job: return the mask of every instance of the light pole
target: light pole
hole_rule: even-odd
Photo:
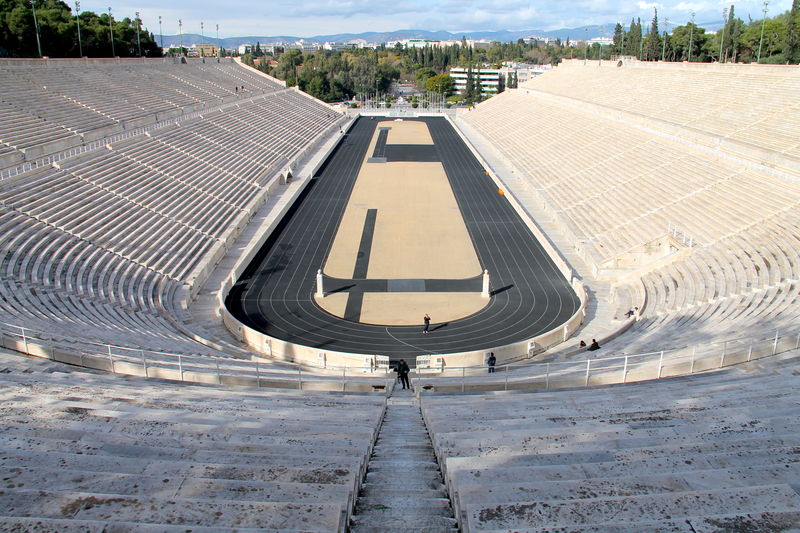
[[[622,36],[619,55],[625,55],[625,47],[624,49],[625,41],[625,32],[624,27],[620,22],[619,24],[622,29],[621,36]]]
[[[179,26],[180,42],[180,55],[183,56],[183,45],[182,26],[182,20],[178,19]]]
[[[662,62],[666,61],[665,60],[666,40],[667,42],[668,31],[669,19],[665,17],[665,27],[664,36],[662,44]]]
[[[158,18],[159,24],[160,42],[160,46],[162,50],[162,55],[163,53],[163,37],[162,22],[162,18],[160,15]]]
[[[587,64],[588,60],[588,27],[589,26],[585,27],[585,59],[584,64]]]
[[[599,67],[602,63],[602,41],[601,41],[597,44],[599,44],[598,57],[598,65]],[[601,38],[605,38],[605,26],[603,25],[602,24],[600,34],[601,32]]]
[[[115,57],[114,41],[113,34],[113,20],[112,11],[111,7],[108,8],[109,18],[109,22],[110,36],[112,52],[112,57]]]
[[[40,40],[38,22],[36,16],[35,0],[30,0],[32,8],[33,17],[34,21],[37,45],[38,53],[40,58],[43,57]]]
[[[219,60],[221,53],[221,47],[219,39],[219,25],[217,24],[215,25],[216,29],[216,37],[218,49],[217,54],[218,61]]]
[[[765,23],[766,16],[768,9],[769,0],[765,0],[763,3],[763,14],[762,21],[761,34],[759,43],[759,47],[757,59],[757,63],[760,63],[760,58],[762,50],[763,39]]]
[[[201,34],[201,42],[200,55],[202,59],[204,56],[204,50],[202,46],[202,45],[204,41],[204,24],[201,20],[200,24]]]
[[[719,62],[724,63],[723,52],[724,38],[725,32],[725,28],[727,24],[728,8],[723,8],[723,24],[721,36],[720,43]]]
[[[694,10],[691,14],[690,37],[689,43],[688,62],[691,62],[692,53],[693,39],[693,32],[695,17],[695,13]]]
[[[80,1],[75,1],[76,14],[77,32],[79,48],[79,57],[83,57],[82,50],[82,46],[80,30],[80,23],[79,19],[80,7]]]
[[[137,42],[138,51],[138,55],[141,57],[142,56],[140,38],[140,14],[137,10],[137,12],[135,12],[136,20]]]

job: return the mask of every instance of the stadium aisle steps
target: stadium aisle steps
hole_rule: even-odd
[[[396,391],[393,397],[389,398],[385,415],[368,467],[364,484],[358,498],[350,529],[351,533],[364,533],[420,531],[424,533],[453,532],[458,531],[444,487],[428,433],[421,419],[418,402],[412,397],[409,390]]]

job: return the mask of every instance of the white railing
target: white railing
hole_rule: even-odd
[[[668,224],[668,234],[688,247],[696,247],[700,244],[692,236],[688,234],[683,230],[672,224]]]
[[[417,368],[414,373],[415,386],[424,391],[457,392],[488,390],[545,390],[588,387],[600,385],[659,379],[713,370],[754,360],[792,350],[800,349],[800,331],[776,331],[773,335],[759,339],[747,338],[729,339],[714,343],[646,353],[603,357],[578,361],[562,361],[543,363],[514,363],[496,367],[490,376],[488,366],[449,367],[429,369]]]
[[[222,385],[264,387],[351,392],[390,391],[396,376],[392,373],[386,356],[374,356],[374,363],[367,366],[328,366],[324,369],[314,369],[286,361],[272,360],[267,362],[202,355],[163,352],[91,342],[78,344],[25,327],[0,323],[0,342],[3,347],[31,355],[69,364],[116,373],[179,381]],[[650,380],[708,371],[755,360],[800,348],[800,330],[782,331],[777,330],[770,337],[729,339],[715,343],[647,353],[594,358],[580,361],[561,361],[545,363],[513,363],[496,367],[490,376],[487,366],[415,368],[411,379],[417,391],[460,392],[490,390],[551,390]]]
[[[60,339],[39,331],[16,325],[0,323],[0,347],[68,364],[122,374],[186,382],[226,385],[318,390],[348,392],[389,391],[395,378],[389,367],[387,357],[377,356],[369,366],[337,366],[329,365],[324,369],[315,369],[289,362],[275,360],[267,361],[250,360],[191,354],[163,352],[101,343],[85,342],[79,344],[66,339]]]

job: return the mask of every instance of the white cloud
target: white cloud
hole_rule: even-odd
[[[655,2],[649,2],[641,1],[641,0],[637,2],[639,9],[643,10],[647,10],[655,8],[662,9],[663,9],[663,4]]]

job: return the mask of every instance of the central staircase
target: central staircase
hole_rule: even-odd
[[[426,427],[423,422],[418,401],[409,390],[396,390],[388,400],[384,419],[367,469],[366,480],[361,489],[351,521],[351,533],[404,532],[413,531],[425,533],[453,532],[458,530]]]

